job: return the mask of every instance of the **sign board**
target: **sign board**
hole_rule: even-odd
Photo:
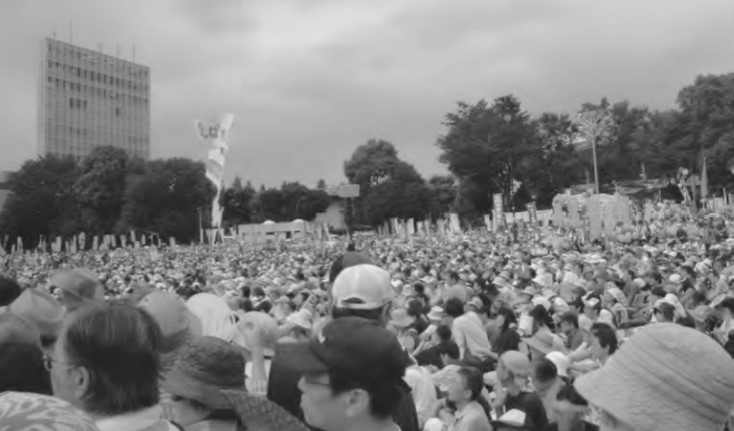
[[[354,198],[359,197],[360,193],[360,188],[358,184],[341,184],[343,185],[334,186],[327,188],[327,193],[331,196],[337,196],[341,198]]]

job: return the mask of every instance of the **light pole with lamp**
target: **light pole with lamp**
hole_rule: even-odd
[[[200,244],[202,244],[204,243],[203,232],[203,227],[201,210],[202,208],[201,207],[197,207],[198,218],[199,222]]]

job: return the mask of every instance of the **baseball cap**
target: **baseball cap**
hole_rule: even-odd
[[[336,370],[349,374],[357,384],[370,384],[374,382],[393,382],[401,387],[407,384],[402,380],[409,361],[396,336],[374,321],[357,317],[343,317],[328,323],[311,341],[303,343],[290,343],[279,345],[278,355],[282,356],[288,367],[302,374],[318,374]]]
[[[336,307],[341,308],[367,310],[379,308],[391,301],[394,295],[390,274],[383,269],[371,264],[360,264],[346,268],[338,275],[334,281],[331,294]]]

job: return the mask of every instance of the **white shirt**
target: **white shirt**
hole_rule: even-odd
[[[460,350],[460,356],[463,360],[466,355],[467,350],[473,355],[482,359],[487,358],[491,352],[491,345],[481,320],[475,312],[470,311],[454,319],[452,326],[452,335]]]

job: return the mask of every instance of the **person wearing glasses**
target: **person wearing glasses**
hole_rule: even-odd
[[[100,431],[172,431],[178,429],[163,419],[159,399],[158,379],[160,371],[161,330],[153,318],[145,311],[130,305],[118,303],[84,304],[67,318],[52,352],[44,356],[44,364],[49,371],[54,395],[72,404],[94,419]]]
[[[409,358],[394,335],[374,321],[357,317],[343,317],[328,323],[319,334],[309,342],[284,344],[284,361],[301,375],[298,387],[301,392],[301,404],[306,424],[325,431],[400,431],[399,427],[393,419],[403,396],[409,396],[409,388],[404,378]]]

